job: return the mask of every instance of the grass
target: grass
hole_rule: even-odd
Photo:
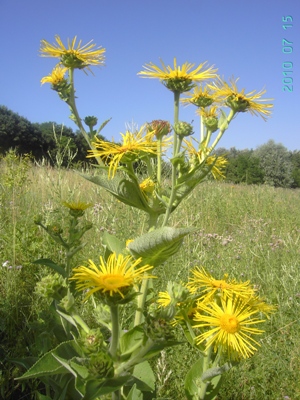
[[[300,191],[259,186],[232,185],[218,182],[206,182],[198,187],[193,193],[176,211],[173,217],[173,225],[180,227],[193,226],[199,228],[196,233],[187,237],[180,252],[164,265],[158,268],[156,286],[163,291],[168,280],[185,280],[193,266],[204,266],[213,275],[221,279],[225,273],[239,280],[250,280],[270,303],[278,305],[278,310],[265,325],[265,333],[260,341],[261,347],[255,356],[241,364],[227,373],[218,400],[295,400],[300,399],[300,324],[299,320],[300,302],[300,215],[299,211]],[[0,183],[0,259],[0,353],[1,357],[0,396],[6,399],[32,399],[36,383],[24,390],[12,377],[20,375],[19,369],[8,362],[8,358],[18,358],[38,353],[33,341],[33,334],[37,326],[41,305],[34,296],[34,287],[41,278],[50,272],[45,268],[32,264],[33,259],[52,257],[58,264],[62,259],[60,248],[33,223],[37,215],[42,215],[49,222],[59,219],[65,230],[64,221],[67,211],[61,205],[62,200],[91,202],[95,205],[86,211],[86,218],[94,224],[93,228],[85,234],[86,245],[75,261],[77,266],[90,258],[96,261],[103,250],[101,239],[103,232],[107,231],[123,240],[136,237],[146,229],[145,215],[116,201],[103,190],[84,179],[75,171],[32,166],[24,169],[23,161],[11,164],[2,161]],[[160,399],[184,399],[182,384],[186,371],[195,360],[190,348],[185,345],[169,350],[153,363],[158,378]]]

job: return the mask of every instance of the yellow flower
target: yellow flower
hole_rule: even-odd
[[[84,211],[88,208],[92,206],[92,203],[76,202],[68,202],[64,201],[62,204],[66,207],[69,208],[69,213],[72,217],[76,217],[76,218],[80,217],[84,215]]]
[[[235,81],[232,78],[230,81],[231,86],[226,82],[220,81],[220,83],[216,85],[207,85],[216,91],[215,95],[218,101],[224,100],[226,105],[230,107],[233,111],[238,112],[249,112],[253,115],[260,115],[264,120],[271,115],[270,109],[274,106],[270,103],[264,104],[260,103],[271,100],[273,99],[261,99],[262,95],[267,91],[262,89],[260,92],[255,93],[255,90],[246,94],[245,93],[245,89],[243,89],[239,92],[236,84],[238,80],[237,78]]]
[[[91,44],[92,40],[86,44],[81,46],[82,41],[80,40],[76,46],[77,35],[70,41],[68,38],[68,47],[65,46],[57,34],[55,37],[56,44],[51,44],[45,40],[41,40],[41,46],[40,50],[41,56],[46,57],[53,57],[58,58],[63,65],[68,68],[77,68],[81,69],[86,68],[90,65],[94,66],[99,65],[103,65],[105,57],[104,55],[105,49],[100,47],[95,49],[96,44]]]
[[[92,203],[76,202],[68,202],[64,201],[62,204],[66,207],[70,209],[70,210],[79,211],[83,211],[92,206]]]
[[[199,310],[195,315],[194,320],[196,323],[195,328],[204,328],[209,327],[210,329],[201,334],[195,339],[198,344],[206,341],[206,351],[210,346],[214,346],[214,351],[220,350],[224,353],[231,359],[248,358],[253,355],[259,343],[250,336],[260,334],[264,331],[252,326],[265,321],[254,317],[258,310],[246,304],[238,298],[221,298],[221,306],[214,302],[208,304],[200,303]]]
[[[161,307],[168,307],[171,303],[172,300],[170,295],[167,290],[163,292],[159,292],[157,302],[160,306]]]
[[[183,147],[188,153],[192,161],[192,168],[194,165],[193,159],[196,160],[200,164],[204,161],[206,165],[210,166],[213,164],[211,171],[212,174],[215,179],[219,179],[226,178],[222,171],[228,162],[224,157],[220,156],[209,156],[211,150],[207,147],[202,146],[199,150],[196,149],[191,141],[184,139],[184,143]]]
[[[155,188],[155,184],[152,179],[148,177],[144,181],[139,184],[140,188],[145,195],[151,195],[153,192]]]
[[[178,66],[176,58],[174,58],[174,64],[173,68],[164,64],[161,59],[162,69],[152,63],[146,64],[144,67],[145,71],[140,72],[137,74],[147,78],[156,78],[160,79],[165,86],[170,90],[182,93],[189,90],[194,86],[193,82],[200,82],[209,79],[217,77],[216,73],[217,69],[214,69],[213,66],[204,69],[206,62],[201,64],[193,70],[192,70],[195,64],[193,64],[186,62],[181,66]]]
[[[104,158],[109,165],[109,177],[114,177],[120,163],[133,162],[146,155],[157,154],[157,142],[153,140],[153,132],[148,132],[144,135],[144,126],[138,131],[133,133],[127,130],[125,134],[121,133],[122,139],[122,144],[118,144],[113,142],[108,142],[98,139],[94,142],[95,150],[87,150],[90,154],[86,157],[99,157]]]
[[[196,292],[201,291],[199,299],[205,302],[211,301],[216,294],[221,294],[222,297],[226,296],[231,297],[234,295],[238,296],[241,298],[246,299],[250,297],[255,295],[255,290],[250,287],[250,283],[249,281],[238,283],[233,279],[229,280],[227,275],[224,276],[224,279],[218,280],[214,278],[204,270],[204,268],[195,267],[191,272],[193,276],[189,280],[187,284],[187,288],[193,293],[198,293]]]
[[[222,170],[223,170],[228,163],[228,160],[225,158],[221,156],[208,156],[205,161],[207,165],[212,165],[213,163],[213,166],[211,170],[212,176],[213,174],[214,179],[225,179],[225,176]]]
[[[198,163],[202,163],[209,154],[210,153],[210,149],[207,147],[203,147],[198,150],[195,148],[191,140],[195,141],[195,142],[199,143],[196,141],[197,140],[193,138],[190,140],[184,139],[183,140],[183,147],[187,152],[188,153],[190,158],[194,158],[198,159]]]
[[[103,296],[107,295],[113,298],[124,298],[127,293],[141,281],[146,278],[153,278],[153,276],[145,275],[145,272],[153,268],[152,266],[146,265],[138,267],[142,260],[141,258],[137,259],[134,259],[130,256],[124,256],[120,253],[117,257],[116,253],[112,253],[106,262],[100,255],[100,264],[98,268],[92,260],[89,260],[89,267],[81,266],[73,270],[74,274],[70,279],[76,281],[76,288],[81,291],[88,290],[85,300],[95,292],[100,292]]]
[[[41,79],[41,83],[43,84],[45,83],[49,83],[53,85],[57,85],[63,82],[65,82],[65,74],[68,69],[69,68],[64,67],[59,64],[55,66],[52,71],[51,74]]]
[[[203,90],[203,86],[196,86],[193,90],[192,92],[189,92],[185,94],[189,97],[181,99],[181,104],[182,102],[185,106],[186,105],[192,104],[198,107],[204,108],[211,105],[216,100],[213,94],[206,85]]]

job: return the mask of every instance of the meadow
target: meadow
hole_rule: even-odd
[[[299,320],[300,300],[300,191],[261,186],[233,185],[216,181],[206,181],[195,189],[174,214],[173,219],[175,227],[193,226],[199,229],[186,237],[180,251],[156,271],[155,287],[159,290],[170,280],[184,281],[193,266],[205,266],[206,270],[221,280],[225,273],[239,281],[251,280],[261,296],[266,298],[268,303],[278,306],[277,310],[264,325],[265,332],[259,341],[261,346],[256,354],[228,372],[217,400],[300,400],[300,324]],[[39,383],[14,381],[25,371],[9,360],[39,355],[41,347],[49,348],[51,341],[51,316],[47,315],[47,305],[35,292],[36,283],[51,272],[47,267],[33,264],[34,260],[51,257],[59,264],[63,258],[60,247],[34,222],[41,215],[48,224],[59,220],[63,230],[69,229],[64,224],[68,210],[62,206],[62,201],[80,201],[94,204],[85,212],[85,218],[94,225],[85,235],[85,246],[74,260],[74,267],[85,264],[89,258],[96,261],[103,252],[102,236],[105,231],[115,235],[122,240],[136,237],[146,230],[146,220],[143,212],[115,201],[104,190],[83,178],[78,171],[33,164],[25,159],[20,161],[12,156],[1,161],[0,192],[0,255],[0,395],[4,399],[34,399],[34,391]],[[152,364],[157,377],[157,399],[181,400],[185,398],[181,382],[194,360],[193,350],[185,344],[162,352],[160,357],[153,360]],[[178,338],[182,334],[178,328]]]

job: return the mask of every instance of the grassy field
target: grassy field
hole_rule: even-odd
[[[270,303],[278,306],[278,310],[263,327],[267,330],[260,341],[261,347],[255,356],[228,372],[217,400],[295,400],[300,399],[300,239],[300,191],[258,186],[239,186],[216,182],[206,182],[198,187],[188,199],[176,211],[173,217],[174,224],[178,227],[194,226],[200,229],[185,239],[182,249],[166,264],[158,268],[156,286],[164,291],[167,280],[185,280],[191,267],[202,266],[217,278],[222,278],[225,273],[238,280],[251,280],[261,294]],[[63,228],[67,210],[61,205],[62,201],[80,201],[94,203],[86,213],[86,219],[93,223],[93,228],[85,234],[86,245],[76,258],[76,266],[90,259],[97,261],[103,250],[101,238],[104,230],[124,240],[138,236],[146,229],[145,215],[116,201],[102,189],[85,180],[77,172],[35,166],[22,162],[2,163],[0,181],[0,252],[1,256],[0,277],[0,396],[5,399],[31,399],[30,395],[21,391],[21,384],[12,379],[22,373],[18,368],[8,362],[8,358],[18,358],[36,354],[39,344],[32,342],[42,306],[34,295],[35,283],[50,272],[46,268],[31,264],[35,259],[51,257],[58,263],[63,259],[60,248],[33,222],[39,214],[49,223],[60,220]],[[153,363],[158,378],[160,399],[184,399],[182,383],[186,371],[195,360],[192,350],[184,345],[169,350]]]

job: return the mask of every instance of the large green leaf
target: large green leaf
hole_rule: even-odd
[[[86,391],[84,396],[81,400],[93,400],[102,395],[112,393],[118,390],[127,382],[130,377],[130,375],[122,375],[122,376],[105,380],[100,382],[99,380],[91,380],[87,381],[86,386]]]
[[[180,228],[178,229],[170,227],[163,227],[145,234],[137,238],[132,242],[129,243],[128,248],[131,254],[136,258],[143,257],[143,265],[148,264],[154,266],[161,264],[178,251],[182,243],[185,236],[190,233],[196,231],[196,229],[190,228]]]
[[[67,277],[66,271],[59,265],[55,263],[50,259],[39,259],[32,262],[34,264],[38,264],[50,267],[51,268],[55,271],[57,272],[65,278]]]
[[[202,374],[203,370],[203,358],[201,358],[195,362],[187,374],[185,380],[185,393],[188,400],[194,400],[200,398],[197,396],[200,388],[203,383],[201,379]]]
[[[141,347],[145,337],[145,333],[143,328],[136,326],[121,336],[120,341],[120,352],[122,356],[122,359],[124,359],[131,355],[134,351]]]
[[[110,193],[120,201],[126,204],[131,206],[142,210],[148,212],[150,209],[139,187],[135,182],[118,177],[117,176],[112,179],[108,179],[107,177],[99,176],[89,176],[81,174],[84,178],[102,187]]]
[[[68,372],[64,366],[53,356],[54,353],[59,356],[65,359],[70,359],[79,355],[78,351],[78,347],[75,342],[76,341],[71,340],[71,341],[64,342],[57,346],[56,348],[45,354],[27,371],[20,377],[16,378],[18,380],[34,378],[45,376],[49,376],[54,375],[66,373]]]
[[[106,250],[108,250],[107,255],[107,256],[113,252],[117,254],[117,255],[123,253],[125,248],[126,248],[126,245],[124,241],[122,241],[113,235],[109,234],[108,232],[104,232],[102,239],[103,244],[106,246]]]
[[[143,393],[139,390],[136,388],[136,384],[134,384],[134,385],[131,389],[126,399],[129,400],[143,400]]]
[[[137,388],[142,391],[148,391],[153,392],[155,389],[155,377],[152,369],[148,361],[145,361],[135,366],[133,371],[133,375],[137,380]]]
[[[205,400],[211,400],[215,399],[220,389],[222,382],[222,374],[232,367],[228,364],[223,365],[225,366],[211,368],[203,372],[203,364],[204,358],[201,358],[193,365],[186,376],[185,381],[185,393],[188,400],[200,399],[199,395],[202,389],[206,387],[205,396]]]

